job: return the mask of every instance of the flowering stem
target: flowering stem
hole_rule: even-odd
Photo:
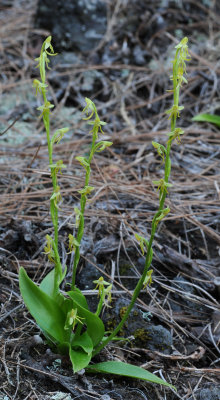
[[[81,157],[77,157],[78,161],[83,165],[86,171],[84,189],[80,191],[81,195],[80,204],[80,213],[79,223],[76,240],[77,240],[78,244],[75,249],[73,268],[72,279],[71,290],[75,290],[76,274],[77,268],[80,258],[80,246],[84,231],[84,214],[87,198],[87,194],[89,194],[93,188],[89,186],[89,183],[91,171],[91,163],[94,155],[96,151],[101,151],[106,147],[111,145],[113,143],[109,142],[102,141],[96,144],[96,140],[98,139],[98,135],[99,129],[103,134],[102,129],[102,125],[105,125],[105,123],[101,121],[98,115],[95,104],[89,99],[85,98],[87,105],[82,112],[86,112],[88,116],[88,109],[92,112],[88,117],[82,118],[89,122],[87,123],[93,126],[92,131],[92,140],[90,153],[88,158]],[[92,122],[91,119],[95,113],[95,118]]]
[[[149,242],[147,242],[147,248],[144,271],[135,288],[129,305],[121,321],[108,338],[107,338],[94,350],[93,355],[97,354],[104,347],[115,337],[122,328],[128,318],[138,296],[143,287],[143,285],[148,274],[152,259],[152,253],[153,255],[152,247],[154,238],[158,224],[169,211],[169,208],[164,209],[164,205],[167,194],[167,189],[171,168],[170,151],[173,138],[175,138],[176,120],[182,107],[179,107],[179,89],[183,80],[187,80],[182,76],[185,71],[185,61],[187,60],[186,55],[188,54],[187,47],[188,38],[184,38],[176,47],[177,49],[174,61],[173,62],[173,105],[172,109],[167,112],[172,114],[170,116],[171,122],[170,120],[171,133],[174,135],[168,140],[166,150],[162,146],[154,142],[154,147],[159,148],[159,155],[163,158],[165,152],[165,162],[164,179],[162,179],[163,187],[161,183],[159,207],[152,220],[151,231]],[[142,238],[142,247],[144,242],[144,238]]]
[[[39,62],[38,67],[40,71],[41,82],[36,80],[35,81],[36,89],[37,87],[36,94],[38,90],[42,94],[43,100],[43,105],[37,109],[42,110],[42,115],[47,139],[49,162],[50,167],[53,189],[53,194],[50,199],[50,210],[54,231],[54,239],[53,243],[54,257],[55,268],[54,285],[54,294],[58,293],[59,281],[62,275],[62,268],[58,250],[58,209],[55,196],[57,187],[57,179],[56,170],[52,168],[53,162],[53,146],[51,141],[50,132],[50,110],[54,106],[47,100],[46,79],[46,66],[49,62],[48,55],[55,55],[51,43],[51,37],[48,37],[43,43],[40,56],[37,60]],[[51,53],[48,52],[48,47],[51,51]]]
[[[84,232],[84,215],[87,198],[85,194],[81,194],[80,205],[80,216],[79,225],[77,233],[76,239],[79,245],[79,246],[77,246],[75,250],[73,268],[72,277],[72,281],[71,290],[74,290],[75,286],[76,274],[77,268],[80,258],[80,247],[81,242]],[[86,169],[85,181],[84,188],[88,187],[91,171],[91,164],[92,158],[94,154],[94,148],[95,144],[96,136],[97,135],[93,134],[90,154],[88,160],[88,166]]]

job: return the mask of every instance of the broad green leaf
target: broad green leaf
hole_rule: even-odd
[[[55,273],[55,269],[52,269],[43,279],[39,287],[47,294],[52,297],[53,297],[54,281]],[[63,280],[64,279],[66,274],[66,270],[67,268],[65,266],[65,270],[64,270],[61,278],[59,284],[60,285]]]
[[[218,126],[219,128],[220,126],[220,116],[208,114],[200,114],[192,118],[193,121],[204,122],[209,122],[214,124]]]
[[[28,276],[24,268],[20,268],[19,275],[19,283],[20,289],[24,302],[28,309],[31,314],[36,321],[40,328],[47,333],[58,342],[65,342],[69,332],[64,330],[65,320],[66,317],[60,306],[58,305],[56,301],[49,296],[32,281]]]
[[[54,299],[58,304],[61,308],[65,315],[69,312],[72,307],[72,302],[71,300],[66,298],[59,292],[57,293],[55,297],[54,296],[53,292],[54,282],[55,268],[48,273],[42,281],[39,287],[45,293]]]
[[[92,340],[94,347],[99,344],[103,337],[105,329],[102,320],[96,315],[87,310],[86,308],[82,307],[81,298],[79,303],[75,295],[75,292],[69,292],[67,293],[73,301],[74,307],[77,308],[78,313],[80,317],[85,319],[85,323],[87,326],[87,331]]]
[[[87,310],[89,310],[88,305],[86,298],[78,288],[75,288],[74,291],[69,292],[67,293],[71,298],[77,302],[84,308]],[[70,295],[71,292],[71,297]]]
[[[53,296],[54,282],[55,269],[52,269],[43,279],[39,287],[45,293],[52,297]]]
[[[172,389],[175,389],[175,387],[165,381],[161,379],[155,375],[140,367],[122,362],[112,361],[108,361],[110,362],[104,362],[93,365],[89,365],[86,369],[87,371],[92,372],[108,373],[123,376],[140,379],[159,384],[174,388]]]
[[[87,354],[91,354],[93,350],[93,343],[90,337],[87,332],[85,332],[81,335],[75,335],[75,336],[71,344],[71,346],[72,348],[77,347],[81,347]]]
[[[70,346],[69,348],[69,356],[72,363],[74,373],[75,373],[88,366],[89,363],[91,359],[91,354],[88,354],[86,353],[82,350],[73,350]]]

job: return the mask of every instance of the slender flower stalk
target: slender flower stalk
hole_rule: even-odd
[[[50,117],[51,109],[55,106],[49,102],[47,98],[46,70],[46,66],[48,69],[50,60],[49,60],[48,56],[55,56],[55,54],[51,42],[51,35],[43,43],[40,55],[36,60],[38,63],[37,68],[39,68],[40,73],[41,81],[34,79],[33,85],[36,90],[36,94],[41,94],[43,98],[43,105],[37,108],[41,113],[40,117],[44,118],[43,119],[44,125],[46,132],[48,151],[49,162],[51,174],[53,188],[53,192],[50,201],[50,207],[51,219],[53,224],[54,232],[54,239],[50,238],[51,247],[53,252],[53,259],[51,256],[50,261],[53,260],[55,265],[54,288],[54,294],[58,293],[59,283],[62,278],[62,267],[59,255],[58,246],[58,205],[61,200],[60,188],[59,188],[57,179],[57,175],[61,166],[62,162],[59,164],[61,160],[54,167],[53,160],[53,152],[54,136],[51,140]],[[69,129],[65,128],[63,129],[66,131]]]
[[[122,328],[128,317],[136,301],[136,300],[144,286],[146,287],[146,283],[150,284],[152,281],[152,270],[149,269],[152,261],[153,253],[152,246],[158,223],[168,214],[170,210],[169,207],[163,208],[168,191],[168,187],[173,186],[168,183],[171,170],[170,152],[172,143],[174,139],[178,139],[180,134],[184,134],[180,128],[176,128],[177,117],[179,117],[179,113],[184,107],[179,105],[179,91],[183,81],[185,83],[187,82],[185,77],[186,69],[185,61],[189,61],[188,54],[188,47],[187,45],[188,39],[184,38],[176,47],[176,53],[173,62],[173,75],[170,77],[173,82],[173,107],[166,112],[169,116],[171,133],[169,133],[169,139],[166,148],[158,143],[154,142],[152,144],[157,150],[159,154],[165,162],[164,178],[159,181],[153,181],[158,187],[159,191],[159,207],[153,218],[151,226],[151,232],[149,242],[144,238],[137,234],[135,238],[139,241],[142,252],[146,251],[144,271],[135,288],[133,294],[131,301],[121,321],[113,331],[98,347],[94,349],[93,355],[97,354],[104,347],[115,337]]]
[[[73,266],[72,281],[71,290],[75,289],[76,274],[77,268],[80,258],[80,246],[84,231],[84,216],[85,208],[87,200],[87,196],[94,190],[95,187],[89,186],[89,182],[91,173],[91,163],[95,152],[99,152],[103,150],[107,147],[112,145],[112,142],[104,141],[97,142],[99,132],[103,134],[102,128],[106,123],[100,120],[95,104],[89,99],[85,98],[87,104],[83,111],[83,113],[87,116],[83,118],[88,124],[93,126],[90,132],[92,135],[92,141],[90,151],[88,158],[84,157],[75,157],[84,168],[86,173],[85,176],[84,188],[78,192],[81,194],[80,205],[80,210],[77,209],[78,223],[78,228],[77,233],[76,240],[78,244],[75,249],[74,259]],[[94,114],[95,119],[93,121],[92,118]]]

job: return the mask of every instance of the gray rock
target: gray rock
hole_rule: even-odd
[[[208,384],[206,385],[205,385],[197,391],[196,392],[192,398],[192,396],[186,400],[220,400],[220,385]]]
[[[122,329],[122,336],[127,337],[134,336],[134,346],[147,349],[154,351],[158,351],[165,354],[170,354],[172,349],[172,343],[173,345],[172,337],[170,331],[161,325],[156,325],[150,322],[151,317],[151,313],[144,313],[139,310],[137,306],[134,306],[127,321]],[[113,306],[114,314],[113,318],[116,318],[116,323],[119,323],[127,309],[129,303],[128,299],[118,298]],[[107,320],[111,321],[111,317]]]
[[[204,317],[205,313],[210,311],[203,305],[197,303],[193,301],[193,295],[198,295],[198,294],[194,286],[190,285],[192,284],[184,278],[180,276],[174,278],[171,285],[176,291],[170,295],[170,304],[173,311],[178,312],[184,312],[184,313],[200,317]]]
[[[164,327],[161,325],[147,324],[142,328],[137,329],[134,333],[135,341],[138,346],[141,347],[154,351],[158,351],[165,354],[170,354],[172,345],[172,337],[169,331]]]
[[[40,0],[38,4],[38,8],[35,21],[36,26],[50,31],[50,32],[53,37],[53,42],[55,49],[59,51],[64,50],[90,51],[97,46],[99,42],[102,38],[106,31],[107,21],[107,15],[106,2],[99,0],[77,0],[79,1],[71,0],[65,2],[61,0]]]

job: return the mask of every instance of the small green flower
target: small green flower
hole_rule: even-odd
[[[105,122],[101,121],[99,117],[98,116],[94,119],[96,120],[92,120],[87,122],[88,124],[93,126],[93,129],[89,132],[97,133],[100,129],[100,131],[103,135],[104,133],[102,129],[102,126],[105,126],[106,124]]]
[[[85,98],[86,103],[86,107],[83,109],[82,113],[86,113],[87,117],[84,117],[83,120],[87,120],[91,119],[94,114],[94,112],[97,116],[97,112],[95,104],[88,98]],[[90,111],[90,115],[89,113]]]
[[[54,56],[58,53],[54,53],[54,51],[53,47],[51,43],[51,36],[49,36],[44,42],[41,49],[40,57],[39,57],[34,60],[38,62],[38,64],[36,68],[39,68],[40,72],[41,79],[43,84],[45,83],[45,74],[46,66],[49,70],[49,63],[50,61],[48,57],[46,56]],[[47,50],[49,49],[50,51]]]
[[[54,170],[56,177],[58,173],[62,174],[62,168],[66,168],[66,165],[64,165],[62,160],[60,160],[55,163],[57,164],[52,164],[48,166],[53,170]]]
[[[171,108],[164,113],[169,114],[170,114],[168,119],[174,118],[175,119],[180,116],[179,112],[184,109],[184,106],[173,105],[172,108]]]
[[[59,209],[59,206],[58,206],[61,202],[62,201],[62,197],[60,192],[60,188],[57,184],[57,186],[55,190],[50,199],[51,200],[55,201],[54,202],[55,207]]]
[[[100,120],[95,104],[88,98],[85,98],[86,104],[87,104],[85,108],[84,108],[82,112],[85,113],[86,113],[87,117],[85,117],[82,119],[88,121],[88,124],[93,126],[93,129],[89,132],[92,132],[98,139],[98,135],[99,129],[101,133],[103,133],[102,128],[102,126],[106,125],[106,123]],[[95,119],[93,120],[91,120],[91,119],[95,113]]]
[[[75,227],[78,228],[79,226],[80,221],[82,214],[80,210],[78,209],[80,208],[74,207],[75,217]]]
[[[84,195],[86,196],[92,192],[95,188],[91,186],[86,186],[82,189],[77,191],[79,192],[79,193]]]
[[[54,263],[54,255],[55,257],[52,245],[53,244],[53,240],[51,236],[47,234],[46,237],[46,246],[44,248],[44,254],[46,254],[47,255],[50,262]]]
[[[33,82],[33,86],[36,90],[36,95],[35,93],[36,97],[38,93],[41,94],[42,94],[42,89],[45,89],[49,86],[46,84],[44,84],[37,79],[34,79]]]
[[[54,144],[59,144],[59,143],[64,136],[65,133],[69,131],[69,129],[70,128],[66,127],[64,128],[63,128],[56,130],[51,140],[51,143]]]
[[[168,188],[173,186],[173,185],[164,181],[164,179],[163,178],[158,181],[152,181],[155,186],[157,186],[157,191],[159,190],[160,192],[159,199],[161,199],[164,193],[168,193],[167,187]]]
[[[134,235],[137,240],[139,243],[139,245],[141,249],[142,255],[144,255],[146,251],[147,247],[149,243],[148,242],[145,238],[140,235],[136,233]]]
[[[168,143],[169,142],[170,144],[173,140],[177,140],[176,141],[179,145],[181,142],[180,134],[181,135],[185,134],[184,133],[184,131],[180,128],[175,128],[175,130],[174,131],[167,134],[169,137]]]
[[[188,47],[187,42],[188,44],[188,39],[189,38],[185,37],[174,47],[178,50],[177,54],[179,54],[179,57],[184,60],[188,61],[190,60],[190,56],[187,60],[188,55],[189,57]]]
[[[94,290],[97,290],[98,288],[98,297],[101,297],[102,294],[105,289],[106,291],[105,286],[110,286],[110,284],[104,280],[105,279],[101,276],[98,280],[94,280],[93,283],[97,285],[96,286]]]
[[[90,166],[88,161],[85,157],[79,156],[75,157],[75,158],[80,164],[82,166],[87,170],[89,167]]]
[[[76,247],[79,247],[80,245],[78,241],[76,240],[72,234],[69,234],[69,251],[70,249],[69,253],[68,253],[66,254],[70,254],[70,253],[75,252]]]
[[[152,277],[153,269],[149,269],[151,270],[148,270],[147,275],[145,278],[144,282],[143,283],[144,288],[146,288],[148,284],[150,287],[152,283]]]
[[[168,207],[166,207],[166,208],[158,212],[155,216],[155,221],[157,225],[170,211],[170,208]]]
[[[109,141],[100,141],[100,142],[96,144],[94,148],[94,152],[100,152],[104,150],[106,150],[104,149],[112,145],[113,143]]]
[[[50,109],[54,108],[54,105],[49,102],[50,101],[46,101],[43,105],[37,108],[37,110],[42,111],[42,112],[39,117],[40,118],[45,116],[45,114],[49,114],[50,113]]]
[[[162,145],[154,141],[152,141],[153,148],[154,147],[157,151],[158,155],[162,158],[162,162],[164,162],[164,158],[166,154],[166,148]]]
[[[67,330],[71,327],[74,331],[74,329],[77,323],[79,323],[83,325],[83,323],[82,321],[84,318],[78,316],[78,312],[77,308],[70,310],[67,314],[66,320],[65,323],[64,329]]]

